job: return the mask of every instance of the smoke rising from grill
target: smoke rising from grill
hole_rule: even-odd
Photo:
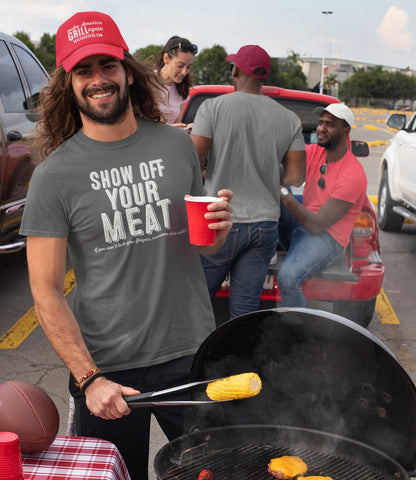
[[[221,377],[250,371],[255,372],[261,377],[263,388],[258,396],[248,399],[198,407],[198,428],[203,429],[215,426],[248,425],[283,425],[317,430],[361,441],[386,453],[404,464],[413,465],[416,460],[416,439],[413,426],[405,423],[407,414],[416,419],[416,402],[415,387],[406,373],[388,349],[365,329],[334,315],[307,309],[278,309],[244,315],[221,326],[205,341],[196,355],[191,374],[192,380]]]

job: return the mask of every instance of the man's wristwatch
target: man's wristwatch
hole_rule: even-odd
[[[288,195],[289,195],[290,192],[289,191],[285,186],[281,186],[280,189],[280,198],[284,198]]]

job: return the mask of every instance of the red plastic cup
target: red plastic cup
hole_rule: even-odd
[[[203,217],[208,212],[207,207],[210,203],[221,201],[221,199],[217,197],[197,196],[190,196],[185,198],[188,220],[188,227],[190,243],[194,245],[212,245],[215,241],[217,231],[208,228],[209,224],[219,220],[208,220]]]
[[[8,432],[0,432],[0,480],[24,480],[23,472],[22,461],[18,436],[14,433]]]

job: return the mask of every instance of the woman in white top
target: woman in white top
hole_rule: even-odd
[[[160,51],[156,60],[156,70],[167,90],[166,94],[162,102],[159,106],[165,117],[166,123],[189,130],[191,125],[180,123],[180,119],[183,107],[189,95],[189,90],[192,85],[192,81],[190,75],[190,70],[198,50],[197,45],[190,43],[187,39],[177,36],[173,36],[168,41],[161,51]]]

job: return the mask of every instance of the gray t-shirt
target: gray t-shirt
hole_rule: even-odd
[[[47,159],[36,167],[30,186],[21,229],[22,235],[67,238],[69,253],[77,282],[74,311],[87,346],[98,366],[105,372],[148,366],[195,353],[200,344],[216,326],[205,280],[197,249],[189,244],[184,194],[204,195],[198,158],[188,134],[177,128],[139,119],[137,132],[127,138],[114,142],[101,142],[90,139],[80,131],[63,144]]]
[[[232,202],[234,222],[249,223],[261,221],[278,221],[280,214],[280,165],[287,151],[296,151],[305,149],[301,123],[297,115],[266,96],[237,92],[207,100],[200,106],[194,121],[192,133],[213,139],[209,155],[205,183],[208,195],[214,195],[221,188],[229,188],[234,194]]]

